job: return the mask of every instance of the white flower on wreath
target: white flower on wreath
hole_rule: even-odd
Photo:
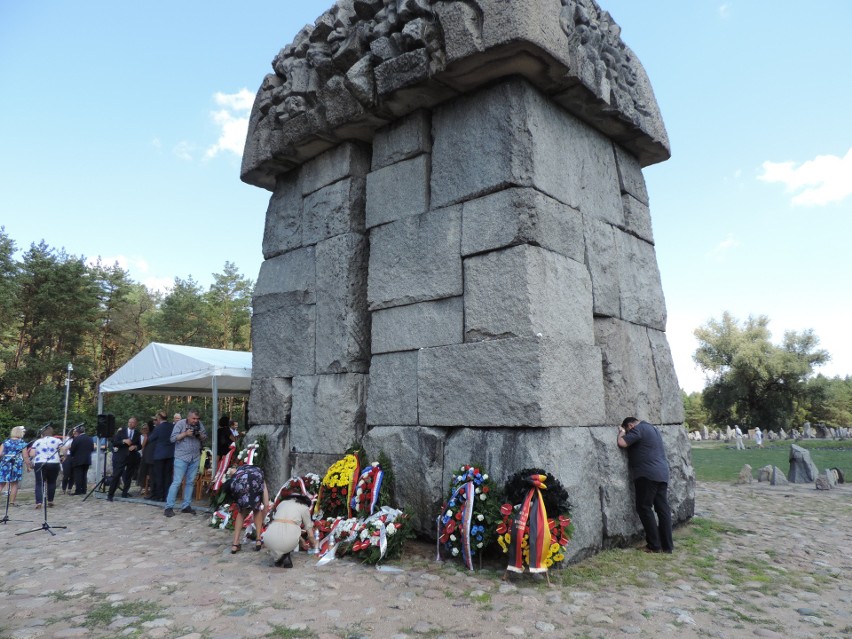
[[[392,523],[387,525],[386,530],[386,534],[389,536],[395,534],[396,530],[396,526]]]
[[[481,542],[477,544],[476,547],[481,549],[482,548],[484,544]]]
[[[483,481],[488,480],[489,476],[487,474],[483,474],[482,477]]]
[[[480,521],[484,521],[484,515],[480,514],[477,515],[477,520]]]
[[[480,494],[480,500],[484,500],[483,501],[487,499],[487,495],[483,493],[484,494]]]
[[[450,541],[454,542],[458,539],[457,538],[454,534],[451,534],[449,538],[450,540]]]
[[[455,556],[459,554],[459,549],[454,547],[451,552],[453,556]]]
[[[452,510],[448,510],[445,515],[445,516],[450,517],[454,516],[453,515],[453,511]]]
[[[477,487],[475,490],[476,495],[477,494],[481,493],[481,488]]]
[[[361,540],[366,540],[369,536],[369,532],[365,527],[361,532],[359,536]]]

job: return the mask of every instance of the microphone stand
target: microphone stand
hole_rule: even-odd
[[[7,493],[6,498],[5,512],[4,517],[0,520],[0,524],[6,524],[10,521],[15,521],[8,517],[10,503],[11,493],[11,487],[7,482]],[[23,521],[31,521],[29,520],[20,520]]]
[[[57,525],[51,526],[48,522],[47,512],[48,510],[47,487],[47,482],[42,473],[42,486],[43,490],[42,495],[42,500],[44,520],[43,523],[40,527],[17,533],[16,536],[22,535],[41,530],[48,532],[52,536],[56,536],[52,529],[65,529],[68,527]]]

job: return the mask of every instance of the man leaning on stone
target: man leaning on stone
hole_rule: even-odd
[[[190,409],[186,418],[175,423],[171,435],[170,440],[175,443],[173,480],[169,489],[164,512],[165,517],[171,517],[175,514],[173,509],[181,482],[185,479],[184,491],[181,512],[189,514],[197,514],[191,505],[195,479],[198,472],[201,454],[202,444],[208,438],[197,409]]]
[[[661,436],[657,428],[650,424],[629,416],[623,420],[618,432],[617,443],[620,448],[627,449],[628,463],[634,483],[635,491],[635,506],[645,532],[646,544],[643,550],[650,553],[671,553],[673,549],[671,510],[667,498],[667,488],[669,480],[669,469]]]

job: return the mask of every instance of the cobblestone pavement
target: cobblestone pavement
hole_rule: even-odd
[[[0,526],[0,591],[0,638],[123,637],[209,639],[248,637],[370,638],[527,636],[537,638],[697,637],[742,638],[852,638],[852,489],[847,484],[826,492],[803,486],[698,484],[695,524],[677,529],[675,555],[649,555],[630,549],[609,552],[581,565],[553,572],[554,586],[527,581],[503,583],[496,568],[468,573],[457,564],[432,562],[434,547],[415,543],[403,561],[389,565],[399,572],[384,572],[346,560],[319,568],[305,553],[296,555],[293,570],[275,568],[266,552],[253,553],[249,545],[233,557],[228,553],[231,534],[208,527],[207,516],[180,514],[168,520],[157,507],[139,502],[58,496],[48,521],[68,527],[51,536],[43,530],[19,536],[15,534],[42,525],[41,513],[32,509],[32,494],[23,493],[7,524]],[[590,565],[596,567],[583,582],[567,578]]]

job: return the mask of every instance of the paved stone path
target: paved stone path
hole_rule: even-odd
[[[376,638],[497,637],[570,638],[585,639],[658,636],[739,638],[852,638],[852,486],[821,492],[809,486],[771,487],[761,484],[743,486],[700,484],[697,490],[697,524],[677,530],[675,555],[648,555],[628,549],[605,553],[586,582],[564,585],[566,572],[554,571],[554,587],[525,580],[513,584],[500,581],[500,571],[489,569],[471,574],[459,569],[459,564],[432,562],[434,547],[415,543],[404,561],[390,565],[399,572],[384,572],[345,560],[320,568],[305,554],[295,555],[294,570],[276,569],[265,552],[228,553],[230,534],[207,526],[207,517],[184,515],[164,519],[161,509],[146,504],[59,496],[49,521],[68,527],[52,536],[42,530],[19,536],[14,534],[41,525],[41,513],[22,506],[9,513],[14,521],[0,527],[0,638],[13,639],[84,637],[138,637],[156,639],[222,639],[242,637]],[[19,501],[32,504],[32,495],[24,492]]]

